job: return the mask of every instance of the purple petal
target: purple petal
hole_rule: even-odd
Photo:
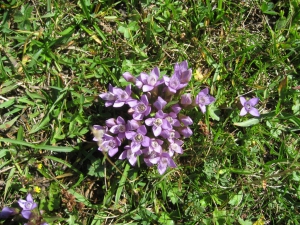
[[[205,111],[206,113],[206,106],[204,105],[199,105],[199,107],[204,115]]]
[[[136,132],[132,131],[126,131],[125,134],[126,138],[130,140],[134,139],[133,138],[136,134]]]
[[[125,150],[120,154],[119,159],[123,160],[127,158],[127,150]]]
[[[158,127],[154,126],[152,128],[154,136],[156,137],[160,135],[162,131],[162,127]]]
[[[107,127],[114,127],[112,126],[116,125],[115,119],[113,118],[111,118],[105,121]],[[101,129],[100,127],[99,131]]]
[[[252,107],[249,112],[250,114],[256,117],[259,117],[260,115],[259,111],[255,108],[253,107]]]
[[[111,158],[112,157],[118,152],[118,148],[112,148],[114,149],[110,149],[108,152],[108,154]]]
[[[162,110],[165,106],[165,105],[168,103],[164,100],[159,96],[156,101],[157,102],[153,102],[155,103],[153,104],[156,109],[158,110]]]
[[[200,92],[206,95],[210,94],[209,93],[209,89],[207,88],[204,89],[200,91]]]
[[[145,120],[145,124],[148,126],[152,126],[153,124],[154,118],[149,118]]]
[[[120,102],[118,102],[116,101],[113,105],[113,107],[118,108],[123,107],[121,106],[125,105],[125,102],[124,101]]]
[[[158,78],[160,74],[159,68],[157,67],[155,67],[151,72],[151,76],[153,74],[154,75]]]
[[[29,202],[33,202],[34,201],[31,194],[29,193],[26,198],[27,201]]]
[[[142,72],[140,75],[140,78],[143,84],[146,84],[147,80],[149,75],[146,73]]]
[[[183,128],[181,131],[181,134],[186,138],[190,137],[191,135],[192,137],[193,132],[192,131],[189,127],[185,127],[187,128]]]
[[[160,174],[161,175],[166,171],[167,165],[163,163],[158,163],[158,167],[157,165],[158,171]]]
[[[259,98],[253,98],[248,101],[252,106],[254,106],[259,102]]]
[[[245,102],[246,104],[246,99],[242,96],[240,98],[241,105],[244,106]]]
[[[210,95],[208,99],[209,103],[207,104],[210,104],[215,101],[215,98],[211,96]]]
[[[4,207],[0,213],[0,219],[6,219],[11,216],[16,214],[16,212],[14,208],[6,207]]]
[[[142,144],[143,147],[149,147],[151,140],[149,137],[145,136],[144,136]]]
[[[152,164],[156,164],[160,161],[160,157],[156,157],[154,158],[150,158],[149,160]]]
[[[149,85],[144,85],[142,89],[144,93],[145,92],[148,92],[154,89],[154,87]]]
[[[138,151],[139,149],[140,151],[141,145],[141,144],[137,142],[132,142],[131,145],[131,151],[134,153]]]
[[[21,215],[22,213],[22,215],[25,219],[29,219],[31,214],[31,211],[29,210],[22,210]]]
[[[245,116],[247,113],[246,109],[244,107],[241,109],[240,116]]]
[[[126,81],[135,83],[136,79],[135,77],[128,72],[126,72],[123,74],[123,78],[124,77]]]
[[[128,159],[130,160],[128,160],[131,165],[134,166],[136,164],[137,160],[137,156],[133,155]]]

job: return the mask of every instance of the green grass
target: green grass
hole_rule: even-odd
[[[0,2],[0,208],[16,206],[17,200],[26,198],[27,193],[32,193],[48,224],[85,224],[89,225],[112,224],[256,224],[299,224],[300,196],[300,141],[299,137],[300,121],[299,75],[300,71],[300,0],[270,2],[261,0],[245,1],[228,0],[140,1],[86,0],[72,1],[50,0],[36,1],[14,0]],[[109,83],[123,87],[127,84],[121,75],[127,71],[137,76],[142,72],[148,72],[157,65],[163,74],[171,75],[174,63],[187,60],[193,71],[193,78],[188,90],[195,95],[204,87],[208,86],[216,101],[204,116],[198,109],[188,113],[193,120],[193,136],[185,141],[184,154],[174,158],[179,168],[167,170],[161,177],[155,168],[147,168],[141,160],[135,167],[114,157],[111,164],[97,149],[97,144],[93,142],[90,127],[95,124],[104,125],[106,119],[118,116],[120,112],[113,112],[105,107],[98,95],[106,90]],[[259,110],[262,116],[257,120],[249,120],[252,116],[240,117],[240,95],[260,97]],[[13,223],[9,219],[0,221],[4,224],[24,224],[18,216]],[[33,190],[37,187],[42,188],[39,193]]]

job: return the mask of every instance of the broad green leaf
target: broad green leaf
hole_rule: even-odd
[[[243,198],[243,192],[241,191],[239,191],[239,193],[235,195],[230,199],[229,204],[233,206],[238,206],[241,202]]]
[[[260,121],[260,120],[256,118],[254,118],[241,122],[237,122],[233,124],[236,126],[245,127],[252,126],[259,123]]]

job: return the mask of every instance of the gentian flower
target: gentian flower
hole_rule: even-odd
[[[108,155],[111,157],[115,155],[118,151],[118,148],[121,144],[121,142],[119,138],[118,137],[114,137],[107,134],[104,134],[103,141],[101,145],[99,146],[98,150],[106,152],[108,152]]]
[[[163,152],[162,151],[162,147],[163,141],[159,139],[152,138],[150,142],[150,144],[148,148],[149,150],[149,152],[154,152],[152,151],[159,153]]]
[[[171,157],[174,155],[174,151],[175,152],[179,154],[183,154],[183,150],[181,146],[183,145],[183,141],[176,139],[174,139],[172,143],[171,141],[168,148],[169,150],[169,154]]]
[[[131,85],[129,85],[125,88],[125,90],[120,89],[122,88],[115,88],[114,87],[113,92],[117,98],[114,103],[113,106],[114,107],[121,107],[125,104],[127,104],[131,107],[135,105],[137,101],[137,100],[132,98],[131,95]]]
[[[158,110],[161,110],[166,106],[167,102],[159,96],[155,102],[153,103],[154,107]]]
[[[167,89],[169,92],[174,94],[179,90],[186,86],[188,84],[181,84],[179,79],[178,76],[174,75],[171,77],[164,76],[163,78],[167,87]]]
[[[181,84],[186,84],[185,86],[187,85],[191,78],[192,74],[192,70],[190,69],[188,69],[188,63],[186,60],[180,63],[181,64],[176,63],[174,67],[174,74],[178,77]]]
[[[176,166],[175,162],[173,160],[168,153],[164,152],[156,157],[148,159],[153,164],[158,164],[157,169],[158,167],[158,171],[161,175],[166,171],[167,167],[170,167],[175,168]]]
[[[190,93],[185,93],[187,94],[183,94],[181,97],[180,102],[181,105],[186,106],[191,105],[193,101]]]
[[[26,200],[21,200],[23,199],[18,200],[19,207],[20,206],[23,210],[21,212],[22,216],[26,219],[29,219],[31,214],[31,210],[32,210],[37,207],[37,203],[34,202],[31,194],[29,193],[26,198]]]
[[[162,131],[160,135],[161,136],[166,139],[168,139],[171,143],[173,139],[177,139],[181,137],[180,136],[179,132],[173,129],[166,129]]]
[[[142,95],[141,97],[141,101],[139,102],[134,106],[133,107],[134,112],[133,114],[133,118],[136,120],[142,120],[144,116],[145,116],[149,115],[151,111],[151,107],[149,105],[148,99],[146,95]]]
[[[128,72],[125,72],[123,75],[124,79],[128,82],[135,83],[136,82],[136,78]]]
[[[257,117],[261,116],[260,115],[259,111],[255,108],[253,107],[259,102],[259,98],[256,97],[251,99],[247,101],[242,95],[240,98],[241,105],[242,103],[243,108],[241,109],[240,116],[243,116],[247,114],[248,113],[249,113],[254,116]]]
[[[8,207],[4,207],[0,213],[0,219],[5,219],[9,218],[9,217],[14,215],[17,214],[16,209]]]
[[[206,112],[206,105],[208,105],[215,101],[215,98],[209,95],[209,91],[208,88],[204,88],[206,89],[201,90],[196,97],[195,101],[199,106],[203,114],[204,113]]]
[[[109,92],[100,94],[99,97],[106,101],[105,104],[106,107],[108,107],[114,104],[114,103],[117,98],[117,96],[113,93],[115,88],[110,84],[109,85]]]
[[[142,92],[148,92],[153,90],[154,88],[163,83],[163,80],[159,80],[159,76],[160,74],[159,69],[160,68],[156,67],[150,72],[150,75],[147,74],[143,72],[140,75],[137,79],[136,82],[136,86],[141,89],[144,91]]]
[[[119,139],[121,139],[125,138],[126,127],[126,123],[124,119],[122,117],[118,116],[116,120],[115,120],[111,122],[115,122],[113,123],[115,124],[111,123],[108,125],[112,125],[109,131],[114,134],[117,134]]]
[[[156,137],[160,135],[163,129],[172,129],[172,127],[168,120],[164,119],[165,118],[167,114],[165,112],[164,114],[162,110],[160,110],[155,114],[155,118],[149,118],[145,120],[145,124],[149,126],[152,126],[152,130],[155,137]]]
[[[124,150],[119,157],[119,159],[123,160],[123,159],[127,158],[130,164],[133,166],[136,164],[137,160],[137,156],[141,155],[143,151],[139,150],[135,152],[132,151],[130,146],[128,145],[124,147]]]
[[[148,134],[147,133],[147,130],[145,126],[146,125],[141,125],[136,131],[129,131],[125,133],[127,139],[131,140],[132,141],[130,147],[131,147],[131,151],[135,153],[136,152],[140,150],[141,146],[145,147],[149,147],[150,143],[150,138],[144,135]]]

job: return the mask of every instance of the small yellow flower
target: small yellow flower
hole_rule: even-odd
[[[34,187],[34,192],[39,193],[41,192],[41,188],[37,186]]]
[[[41,169],[42,168],[42,164],[41,163],[37,165],[37,169]]]

